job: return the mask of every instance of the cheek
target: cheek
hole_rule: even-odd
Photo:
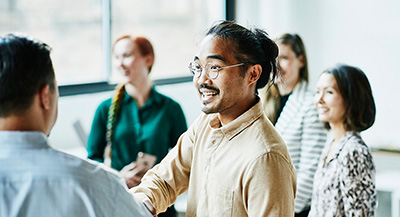
[[[198,81],[198,77],[197,79],[194,75],[192,81],[195,88],[197,89],[198,85],[199,87]]]
[[[285,60],[281,61],[279,63],[280,68],[285,69],[288,67],[288,62]]]
[[[314,105],[317,106],[320,99],[320,96],[319,95],[315,95],[313,101]]]
[[[341,98],[337,99],[339,98],[333,98],[332,101],[332,105],[335,109],[336,110],[336,114],[340,116],[343,116],[346,110],[346,107],[342,99]]]
[[[132,66],[134,62],[134,59],[132,58],[127,58],[123,60],[123,64],[126,66]]]

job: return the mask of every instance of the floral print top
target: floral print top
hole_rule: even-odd
[[[326,145],[322,153],[314,179],[314,186],[311,210],[309,216],[314,217],[326,217],[361,216],[370,217],[375,215],[376,204],[375,169],[371,153],[358,132],[347,132],[335,149],[333,158],[329,162],[324,163],[328,153],[330,145],[333,140],[328,140]]]

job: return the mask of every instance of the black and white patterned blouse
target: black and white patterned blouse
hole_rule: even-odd
[[[367,217],[375,216],[376,202],[375,175],[375,169],[371,153],[358,132],[347,132],[342,139],[334,152],[334,157],[328,162],[324,164],[325,159],[327,156],[332,139],[328,141],[322,153],[320,161],[314,179],[314,186],[311,209],[309,217],[327,217],[362,216],[362,212]]]

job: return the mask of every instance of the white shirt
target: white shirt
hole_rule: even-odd
[[[115,174],[105,170],[103,166],[97,163],[81,159],[53,149],[49,147],[46,135],[40,132],[0,131],[0,217],[17,217],[24,216],[40,217],[47,216],[52,217],[71,216],[88,217],[125,216],[146,217],[151,215],[141,202],[128,193],[124,182]]]

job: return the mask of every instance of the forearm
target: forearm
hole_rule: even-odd
[[[166,210],[169,206],[173,204],[178,196],[187,190],[189,181],[191,156],[191,146],[184,145],[186,140],[184,135],[182,135],[177,144],[160,163],[148,171],[143,178],[140,185],[132,189],[131,193],[133,194],[142,200],[147,198],[153,203],[158,213]]]

